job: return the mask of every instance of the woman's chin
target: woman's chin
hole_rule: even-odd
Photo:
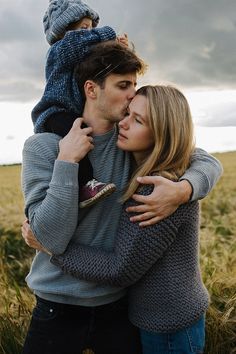
[[[117,147],[122,150],[125,151],[129,151],[125,146],[125,145],[126,144],[122,143],[123,142],[118,139],[116,143]]]

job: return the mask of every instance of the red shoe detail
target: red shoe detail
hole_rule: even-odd
[[[115,184],[111,183],[105,183],[99,182],[95,179],[92,179],[84,186],[80,189],[80,193],[79,197],[80,201],[79,206],[80,208],[84,208],[89,206],[93,204],[112,193],[116,190],[116,188]]]

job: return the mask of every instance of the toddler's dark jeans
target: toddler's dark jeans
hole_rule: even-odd
[[[61,304],[45,300],[37,297],[37,303],[33,311],[32,317],[22,354],[82,354],[84,350],[90,349],[96,354],[140,354],[142,353],[138,328],[132,325],[128,318],[127,308],[128,308],[127,298],[125,297],[115,302],[105,305],[94,307],[86,307],[73,305]]]

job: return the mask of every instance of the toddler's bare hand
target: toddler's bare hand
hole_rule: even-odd
[[[122,35],[117,36],[117,41],[127,47],[129,46],[128,35],[125,33]]]

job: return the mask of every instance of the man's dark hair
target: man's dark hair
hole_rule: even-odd
[[[135,73],[139,75],[143,74],[146,69],[146,65],[134,52],[134,51],[116,41],[106,41],[93,45],[88,55],[84,59],[81,63],[76,66],[75,73],[81,94],[84,95],[84,85],[87,80],[91,80],[98,84],[102,89],[104,86],[105,80],[108,75],[113,74],[121,74]]]

